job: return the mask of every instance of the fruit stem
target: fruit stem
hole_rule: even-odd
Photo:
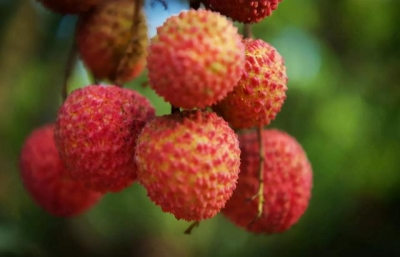
[[[200,222],[198,221],[194,221],[184,232],[184,233],[189,235],[194,228],[199,226]]]
[[[176,106],[171,105],[171,114],[178,113],[180,112],[180,108],[178,107],[174,107]]]
[[[110,78],[115,84],[116,85],[123,88],[123,84],[119,81],[118,76],[122,71],[124,67],[127,63],[134,49],[133,48],[135,44],[134,43],[137,39],[138,41],[137,33],[140,22],[140,13],[142,8],[144,4],[144,0],[130,0],[134,2],[133,7],[134,8],[131,29],[131,38],[126,47],[124,53],[121,57]]]
[[[68,95],[68,81],[72,73],[72,70],[75,63],[77,59],[78,55],[77,50],[77,46],[74,39],[73,43],[70,50],[67,60],[65,70],[63,83],[61,93],[62,101],[64,102],[66,99]]]
[[[259,187],[258,192],[252,197],[252,201],[253,200],[258,197],[258,203],[257,214],[255,218],[249,223],[249,226],[253,225],[258,219],[260,219],[263,213],[263,206],[265,201],[264,196],[264,169],[265,155],[265,151],[263,141],[263,125],[260,125],[257,129],[259,148],[259,166],[258,173]]]
[[[248,23],[247,23],[245,24],[244,25],[243,30],[243,34],[244,38],[253,38],[252,27],[252,25]]]
[[[190,8],[193,9],[198,10],[200,7],[201,1],[199,0],[190,0]]]

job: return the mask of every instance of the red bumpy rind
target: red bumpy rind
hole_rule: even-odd
[[[34,130],[26,140],[22,148],[20,158],[20,173],[25,188],[29,193],[33,200],[46,211],[55,216],[68,217],[79,215],[90,208],[98,202],[103,194],[89,190],[80,182],[71,179],[67,170],[62,163],[57,150],[54,140],[54,124],[49,124]]]
[[[149,122],[143,129],[138,139],[136,155],[136,160],[138,167],[138,180],[146,189],[151,200],[161,207],[164,212],[172,213],[178,219],[183,219],[189,221],[198,221],[211,218],[217,214],[231,196],[237,182],[240,162],[240,152],[236,134],[232,130],[225,121],[214,113],[204,112],[198,111],[185,111],[180,113],[158,117]]]
[[[144,14],[140,11],[135,24],[136,28],[132,32],[132,24],[134,21],[134,7],[137,8],[136,1],[126,0],[113,0],[97,6],[89,12],[82,15],[77,25],[76,40],[78,49],[80,56],[87,67],[97,79],[106,79],[117,84],[122,84],[131,81],[141,74],[145,67],[146,61],[148,42],[146,20]]]
[[[88,187],[101,192],[114,191],[119,191],[130,185],[136,178],[136,166],[134,160],[135,146],[136,139],[140,131],[147,121],[155,117],[155,110],[147,99],[135,91],[114,86],[102,86],[92,85],[73,91],[69,96],[59,110],[56,126],[55,137],[57,145],[61,158],[70,171],[73,178],[83,181]]]
[[[262,217],[251,224],[257,215],[258,211],[258,198],[250,200],[258,192],[259,184],[258,176],[259,166],[259,146],[257,134],[254,132],[239,135],[239,139],[241,151],[241,164],[239,178],[237,188],[225,207],[222,211],[224,215],[237,225],[251,232],[268,234],[284,232],[297,222],[307,209],[311,195],[312,181],[312,169],[305,153],[301,146],[294,138],[283,132],[278,130],[263,130],[263,141],[265,152],[265,159],[263,167],[264,171],[264,196],[265,202],[263,206],[263,212]]]
[[[237,86],[222,100],[213,106],[213,110],[223,117],[227,121],[236,129],[247,128],[263,125],[269,125],[271,121],[275,119],[282,107],[286,98],[287,84],[288,79],[286,73],[286,68],[282,56],[278,53],[276,49],[269,44],[259,39],[244,39],[246,50],[246,60],[242,76]]]
[[[256,23],[261,21],[266,17],[271,15],[274,10],[277,9],[278,5],[282,0],[204,0],[204,4],[208,9],[219,12],[222,14],[227,16],[233,20],[245,23]]]
[[[240,78],[244,62],[244,47],[241,35],[237,33],[237,28],[228,20],[220,14],[205,10],[182,11],[178,16],[171,16],[157,31],[157,35],[152,38],[147,59],[148,74],[151,87],[168,102],[175,106],[189,109],[197,107],[202,108],[212,105],[227,95],[236,85]]]

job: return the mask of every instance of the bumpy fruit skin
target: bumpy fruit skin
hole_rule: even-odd
[[[171,16],[157,31],[157,35],[152,38],[147,59],[148,74],[151,87],[168,102],[175,106],[190,109],[196,107],[203,108],[211,105],[225,97],[228,92],[232,91],[239,80],[244,63],[244,47],[241,35],[238,34],[237,29],[233,24],[220,14],[205,10],[182,11],[178,16]]]
[[[292,137],[282,131],[274,130],[263,130],[263,143],[265,151],[265,161],[263,166],[264,172],[264,196],[265,202],[263,206],[263,212],[262,217],[249,226],[257,215],[258,197],[250,201],[248,200],[257,193],[259,186],[258,176],[259,164],[259,146],[257,134],[254,132],[239,135],[241,154],[241,162],[239,178],[237,188],[222,211],[224,215],[237,225],[251,232],[269,234],[282,232],[288,229],[299,220],[307,208],[311,194],[312,182],[312,169],[305,153],[300,144]]]
[[[84,182],[87,187],[100,192],[113,191],[119,191],[131,184],[136,177],[136,168],[134,160],[135,146],[135,141],[140,131],[147,121],[155,116],[154,109],[146,98],[134,91],[113,86],[100,86],[92,85],[73,91],[60,108],[56,124],[55,139],[61,158],[70,171],[73,178]]]
[[[76,38],[79,53],[85,64],[97,79],[107,79],[114,83],[121,84],[129,81],[135,78],[142,72],[145,67],[148,43],[146,21],[142,12],[140,12],[139,19],[137,20],[136,29],[133,36],[131,28],[134,17],[134,8],[137,1],[125,0],[113,0],[97,6],[91,11],[83,15],[78,24]]]
[[[106,0],[36,0],[39,2],[45,7],[52,11],[57,12],[63,14],[76,14],[88,11],[94,6]]]
[[[56,216],[67,217],[78,215],[92,207],[100,198],[102,194],[87,189],[81,182],[72,180],[69,176],[68,172],[63,165],[60,159],[54,140],[54,124],[48,124],[33,131],[26,140],[22,148],[20,158],[20,173],[25,188],[36,203],[51,214]]]
[[[214,113],[197,111],[186,111],[175,114],[157,117],[145,125],[137,141],[137,149],[135,158],[138,166],[138,180],[146,189],[151,200],[161,207],[164,212],[172,213],[178,219],[183,219],[188,221],[208,219],[217,214],[231,196],[237,182],[240,162],[240,153],[237,136],[224,120]]]
[[[245,128],[262,125],[268,125],[273,120],[280,111],[286,97],[287,85],[288,79],[286,73],[286,68],[282,57],[277,50],[267,43],[259,39],[246,39],[244,41],[246,48],[246,61],[241,80],[235,88],[221,101],[212,108],[236,129]]]
[[[271,15],[274,10],[278,7],[278,4],[283,0],[205,0],[203,1],[207,9],[219,12],[222,14],[227,16],[236,21],[247,23],[256,23],[260,21],[266,17]]]

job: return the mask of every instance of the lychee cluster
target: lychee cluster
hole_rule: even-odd
[[[288,80],[283,58],[273,46],[259,39],[244,38],[230,19],[247,23],[259,22],[277,8],[279,0],[251,1],[202,1],[206,9],[184,11],[167,19],[157,30],[157,35],[148,42],[145,17],[141,13],[143,1],[117,0],[81,1],[73,12],[74,1],[59,1],[52,10],[79,13],[80,17],[77,27],[76,44],[81,58],[94,76],[96,83],[72,91],[62,103],[54,126],[46,130],[51,137],[42,146],[38,140],[27,143],[21,155],[21,171],[26,187],[36,201],[52,214],[67,215],[80,212],[89,206],[88,202],[104,193],[121,191],[137,180],[147,191],[149,198],[165,212],[171,213],[178,219],[197,222],[211,218],[221,211],[237,225],[257,233],[275,233],[284,231],[296,223],[307,207],[311,192],[312,180],[311,167],[304,151],[295,139],[278,130],[263,130],[279,113],[285,101]],[[158,95],[171,104],[171,114],[155,117],[155,110],[148,99],[131,89],[123,88],[124,84],[137,76],[147,66],[149,85]],[[72,185],[79,185],[80,189],[68,196],[64,188],[66,181]],[[40,161],[41,149],[51,142],[51,153]],[[244,133],[234,129],[258,129],[258,137],[254,130]],[[97,83],[101,79],[111,81],[113,85]],[[167,9],[169,3],[162,1]],[[73,4],[65,8],[64,3]]]
[[[231,167],[231,171],[236,169],[238,162],[234,162],[235,155],[232,136],[225,136],[219,130],[224,127],[223,131],[230,135],[234,132],[216,122],[209,124],[210,120],[217,120],[215,114],[202,110],[186,110],[179,113],[179,108],[189,109],[211,107],[227,122],[235,129],[256,127],[260,129],[270,123],[280,111],[286,97],[287,81],[286,68],[282,57],[273,46],[263,41],[255,39],[242,39],[235,34],[236,30],[231,29],[232,23],[223,16],[208,10],[190,10],[167,20],[158,30],[156,36],[152,39],[147,59],[150,85],[159,95],[178,109],[178,113],[156,118],[146,125],[139,136],[135,159],[138,166],[138,180],[147,190],[149,197],[166,212],[174,214],[176,218],[197,221],[212,217],[223,208],[223,212],[237,224],[244,227],[252,227],[251,231],[259,233],[275,233],[284,231],[293,225],[305,211],[309,201],[312,182],[311,167],[304,152],[295,140],[282,132],[262,131],[263,137],[258,138],[253,131],[251,141],[262,140],[262,147],[258,144],[247,147],[243,142],[239,178],[236,189],[234,174],[229,174],[224,168]],[[277,6],[269,2],[266,6],[265,15],[269,15]],[[225,72],[232,67],[240,66],[240,78],[236,78],[237,72]],[[265,151],[264,163],[254,161]],[[209,176],[218,172],[224,178],[221,183],[217,175]],[[214,190],[218,188],[226,193],[221,194]],[[260,21],[259,16],[250,22]],[[237,66],[232,66],[232,58]],[[235,188],[231,198],[231,188]],[[232,87],[223,86],[234,83]],[[216,135],[220,135],[218,141]]]

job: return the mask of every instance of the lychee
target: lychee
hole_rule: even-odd
[[[252,132],[239,135],[239,139],[241,152],[241,162],[239,178],[237,187],[233,195],[228,201],[225,207],[222,211],[224,215],[237,225],[251,232],[269,234],[282,232],[288,229],[297,222],[307,209],[311,193],[312,183],[312,169],[305,152],[295,138],[279,130],[264,130],[262,133],[265,160],[263,165],[264,189],[263,194],[265,201],[263,205],[263,210],[261,218],[254,220],[258,213],[258,203],[257,198],[251,200],[252,197],[257,194],[260,184],[258,178],[260,149],[257,135],[254,131]]]
[[[168,102],[175,106],[190,109],[196,107],[203,108],[211,105],[225,97],[227,93],[231,91],[240,79],[244,61],[244,47],[241,35],[238,34],[237,29],[230,21],[220,14],[202,9],[185,11],[176,16],[170,17],[162,26],[157,29],[157,35],[152,38],[147,59],[148,74],[151,87]]]
[[[114,83],[122,84],[136,78],[143,70],[145,66],[148,44],[146,20],[144,15],[141,11],[138,18],[134,21],[135,8],[141,8],[136,5],[136,1],[125,0],[108,1],[98,6],[87,13],[83,14],[77,26],[76,40],[80,56],[87,67],[97,79],[106,79]],[[135,31],[132,31],[132,22],[136,22],[135,26]]]
[[[53,215],[66,217],[78,215],[92,207],[100,198],[103,194],[89,190],[81,182],[70,179],[68,172],[63,165],[60,159],[54,140],[54,125],[50,124],[41,127],[33,131],[26,140],[22,148],[20,158],[20,172],[23,183],[26,189],[35,202],[44,209]]]
[[[36,0],[39,2],[45,7],[52,11],[57,12],[63,14],[75,14],[82,13],[88,11],[94,6],[106,0]]]
[[[276,49],[269,44],[259,39],[244,39],[246,50],[246,62],[243,71],[242,77],[237,86],[221,101],[212,108],[235,128],[249,128],[254,126],[267,125],[273,120],[280,111],[286,97],[287,83],[288,79],[286,73],[286,69],[282,56],[278,53]]]
[[[148,100],[136,92],[129,89],[124,89],[114,86],[102,86],[92,85],[73,91],[69,96],[59,110],[56,126],[55,137],[57,146],[63,161],[70,171],[73,178],[81,180],[90,188],[101,192],[121,190],[129,185],[136,177],[136,168],[134,160],[135,142],[140,131],[147,121],[155,116],[155,111]]]
[[[219,12],[222,14],[227,16],[233,20],[245,23],[256,23],[260,21],[266,17],[271,15],[274,10],[278,7],[278,4],[283,0],[205,0],[203,1],[207,9]]]
[[[146,189],[151,200],[161,207],[164,212],[172,213],[178,219],[183,219],[189,221],[198,221],[210,218],[217,214],[231,196],[237,182],[240,162],[240,151],[237,136],[225,121],[214,113],[196,110],[157,117],[145,125],[138,139],[135,159],[137,163],[138,180]]]

